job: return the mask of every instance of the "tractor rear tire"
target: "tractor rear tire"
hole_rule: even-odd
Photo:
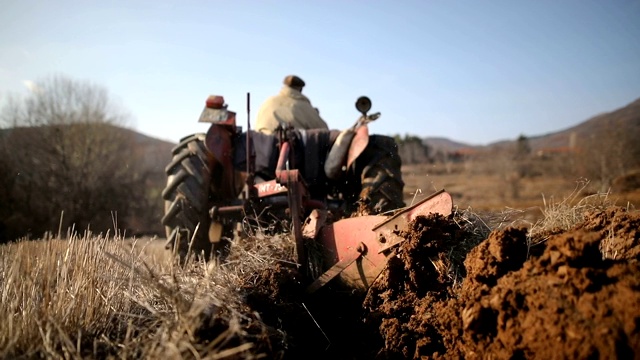
[[[361,172],[361,184],[360,201],[365,208],[366,212],[370,214],[378,214],[404,207],[403,195],[404,183],[402,179],[401,168],[401,159],[398,152],[398,147],[393,138],[379,135],[371,135],[370,142],[362,157],[363,166]]]
[[[209,206],[211,171],[211,158],[205,146],[205,134],[199,133],[183,138],[180,142],[172,151],[173,158],[165,169],[167,176],[167,184],[162,193],[165,204],[165,212],[162,222],[166,230],[167,242],[165,247],[178,255],[183,263],[191,253],[197,256],[204,255],[205,260],[208,260],[213,247],[209,241],[208,234],[210,223],[210,218],[208,214]]]

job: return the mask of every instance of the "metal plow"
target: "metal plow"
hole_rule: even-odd
[[[328,225],[323,225],[324,219],[320,212],[314,211],[305,224],[304,233],[306,237],[314,238],[323,246],[324,264],[328,264],[329,268],[307,287],[307,293],[314,293],[335,278],[339,278],[343,284],[360,291],[366,291],[381,273],[385,267],[389,258],[393,253],[394,248],[406,240],[398,234],[407,230],[409,223],[419,216],[426,216],[430,214],[440,214],[448,217],[452,212],[453,205],[451,196],[442,189],[416,204],[397,213],[392,216],[374,215],[344,219]]]

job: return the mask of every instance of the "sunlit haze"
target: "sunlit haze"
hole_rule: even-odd
[[[472,144],[483,144],[524,135],[533,136],[566,129],[596,114],[617,109],[640,97],[640,1],[567,0],[563,1],[237,1],[3,1],[0,17],[0,96],[26,93],[39,80],[58,73],[106,87],[113,98],[132,114],[131,127],[145,134],[174,142],[188,133],[206,131],[208,125],[196,122],[209,94],[223,94],[231,109],[238,111],[240,124],[246,126],[246,92],[251,92],[252,125],[261,101],[278,92],[286,75],[297,74],[308,83],[304,90],[331,128],[341,129],[351,125],[358,117],[353,104],[359,95],[367,95],[373,100],[373,110],[382,112],[382,117],[370,126],[370,132],[382,134],[410,134],[426,137],[441,137]]]

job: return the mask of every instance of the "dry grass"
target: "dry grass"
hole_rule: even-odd
[[[217,269],[200,262],[190,262],[184,268],[174,265],[171,261],[145,262],[149,255],[143,249],[150,244],[133,244],[118,237],[86,235],[82,237],[73,236],[65,240],[51,239],[11,243],[0,247],[0,318],[3,324],[0,334],[0,358],[187,358],[257,358],[260,350],[253,347],[257,339],[262,344],[269,330],[255,315],[246,315],[238,288],[254,281],[255,274],[279,261],[288,261],[286,254],[280,254],[293,246],[284,237],[247,241],[253,248],[234,247],[227,264]]]
[[[88,235],[83,238],[73,237],[66,241],[50,239],[41,241],[26,241],[5,245],[0,248],[1,259],[1,301],[0,313],[5,325],[0,335],[0,347],[4,358],[20,354],[27,357],[38,356],[80,358],[88,352],[99,353],[115,338],[125,342],[131,341],[126,336],[131,323],[143,322],[148,318],[146,309],[136,304],[131,298],[148,296],[144,288],[139,288],[131,270],[116,266],[100,254],[106,251],[111,251],[128,260],[135,260],[134,254],[128,254],[115,243],[101,237],[92,238]]]
[[[248,311],[243,301],[244,290],[258,285],[260,274],[278,264],[294,264],[294,243],[289,235],[271,236],[256,232],[244,241],[233,242],[226,262],[218,266],[192,261],[179,268],[159,245],[162,240],[125,240],[119,236],[96,236],[88,233],[83,236],[69,236],[65,239],[47,239],[35,241],[22,241],[0,246],[0,320],[3,325],[0,331],[0,358],[96,358],[245,359],[260,358],[271,345],[269,341],[285,340],[285,334],[264,324],[259,315]],[[542,218],[531,222],[526,210],[507,208],[499,212],[455,207],[453,219],[470,236],[462,240],[448,256],[449,264],[462,264],[467,253],[493,231],[509,226],[528,226],[531,236],[554,228],[569,229],[582,220],[587,212],[608,207],[611,203],[609,194],[583,194],[586,184],[582,183],[560,201],[543,198]],[[442,263],[433,263],[457,283],[462,279],[461,269]]]
[[[405,200],[406,204],[416,201],[440,189],[445,189],[453,196],[455,204],[461,208],[472,207],[478,211],[500,212],[506,209],[520,209],[525,212],[529,221],[533,222],[544,216],[539,210],[541,202],[547,202],[555,198],[561,198],[574,191],[576,187],[586,183],[584,179],[570,177],[565,174],[557,175],[547,175],[520,179],[517,185],[518,191],[517,198],[513,192],[512,185],[501,173],[490,173],[480,172],[467,168],[467,164],[453,164],[448,171],[442,163],[434,165],[407,165],[402,167],[402,172],[405,183]],[[640,189],[623,191],[620,189],[612,188],[608,195],[609,200],[619,205],[640,208]],[[601,192],[588,182],[578,195],[593,194]]]
[[[523,209],[538,205],[542,194],[561,194],[571,190],[573,183],[564,178],[547,176],[542,178],[530,179],[523,179],[519,184],[519,194],[517,198],[512,196],[509,185],[501,174],[475,173],[464,167],[464,164],[455,164],[448,173],[441,165],[407,165],[402,168],[403,178],[406,184],[405,189],[405,201],[410,202],[415,193],[419,193],[418,198],[428,195],[439,189],[445,189],[453,195],[455,203],[461,208],[473,207],[478,210],[487,211],[500,211],[505,208]]]
[[[532,226],[529,233],[529,237],[534,240],[530,245],[535,245],[540,242],[547,239],[537,235],[552,231],[565,231],[584,221],[586,214],[598,210],[603,210],[616,204],[611,198],[609,192],[592,194],[585,194],[585,190],[590,183],[586,180],[578,182],[572,192],[561,200],[557,202],[553,196],[548,200],[543,197],[543,205],[541,209],[543,217]]]

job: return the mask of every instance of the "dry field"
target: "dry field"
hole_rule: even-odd
[[[624,192],[620,192],[615,188],[602,191],[596,188],[585,179],[565,174],[561,176],[546,175],[515,180],[507,177],[500,173],[491,174],[484,171],[478,171],[468,164],[455,164],[448,166],[441,164],[432,165],[406,165],[402,167],[403,178],[405,182],[405,203],[410,204],[414,198],[418,199],[422,196],[426,196],[440,189],[444,189],[451,194],[457,207],[463,209],[471,208],[475,211],[488,211],[497,212],[514,210],[526,212],[528,217],[534,221],[542,217],[542,209],[545,204],[561,202],[572,195],[581,196],[598,193],[607,193],[609,201],[617,205],[631,208],[640,209],[640,189]]]
[[[449,219],[437,216],[417,219],[403,235],[407,238],[365,299],[335,287],[325,289],[312,298],[304,296],[304,281],[293,264],[293,243],[288,236],[266,237],[257,232],[245,241],[233,243],[228,261],[218,267],[191,260],[184,268],[176,265],[157,239],[125,239],[121,236],[88,234],[0,245],[0,358],[39,358],[70,359],[101,358],[238,359],[274,358],[361,359],[450,358],[638,358],[640,351],[640,214],[630,206],[616,207],[615,193],[590,193],[586,187],[561,179],[522,183],[518,199],[512,199],[503,179],[492,177],[474,177],[427,167],[405,168],[407,199],[419,188],[426,195],[442,187],[453,194],[456,211]]]
[[[263,351],[255,345],[257,338],[266,338],[266,328],[255,315],[246,312],[240,296],[236,293],[237,287],[255,278],[256,274],[247,271],[232,258],[227,266],[234,268],[229,271],[217,271],[207,264],[191,261],[183,268],[174,264],[156,239],[126,240],[118,236],[96,236],[87,234],[83,237],[18,242],[0,246],[0,316],[3,326],[0,332],[0,358],[50,358],[73,359],[96,358],[199,358],[201,354],[213,359],[232,358],[238,354],[250,354],[249,350],[259,353]],[[260,263],[251,265],[253,270],[271,266],[278,261],[277,252],[269,252],[266,258],[256,249],[251,255]],[[202,335],[202,329],[216,328],[215,336]],[[221,311],[223,316],[209,323]],[[283,250],[288,247],[277,245]]]

